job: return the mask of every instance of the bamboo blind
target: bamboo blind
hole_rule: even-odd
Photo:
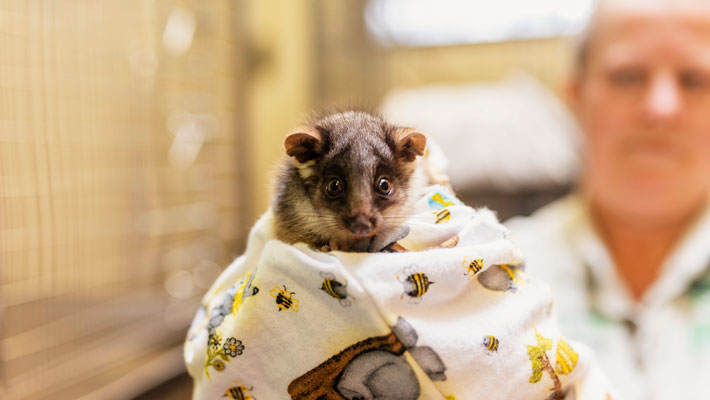
[[[93,392],[180,344],[200,296],[219,272],[241,249],[248,206],[244,199],[242,118],[240,92],[243,71],[239,56],[242,46],[237,32],[237,2],[162,1],[22,0],[0,3],[0,306],[3,310],[0,349],[2,387],[0,398],[75,398]]]

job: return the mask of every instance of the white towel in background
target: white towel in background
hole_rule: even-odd
[[[564,340],[552,316],[553,304],[547,287],[524,274],[522,261],[506,230],[488,209],[473,210],[459,202],[444,186],[432,186],[408,222],[410,233],[397,243],[410,252],[374,253],[317,252],[300,243],[294,246],[273,239],[273,215],[268,211],[252,230],[246,252],[227,268],[207,293],[189,331],[185,346],[185,359],[194,383],[194,399],[459,399],[546,399],[611,400],[605,377],[595,368],[590,352],[580,344]],[[457,245],[447,248],[432,248],[448,240],[458,237]]]
[[[511,192],[569,185],[576,181],[581,163],[580,151],[582,135],[573,116],[556,95],[529,74],[521,71],[510,74],[500,81],[450,85],[434,85],[411,88],[394,89],[385,96],[381,106],[383,114],[388,121],[416,127],[431,140],[436,140],[447,157],[451,168],[447,170],[453,186],[463,192],[478,188],[495,189],[501,192]]]

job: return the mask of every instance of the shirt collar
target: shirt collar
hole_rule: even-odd
[[[673,299],[686,292],[694,281],[707,272],[710,265],[710,203],[688,229],[671,254],[663,263],[659,277],[656,282],[645,294],[643,300],[647,305],[655,305],[664,303]]]
[[[689,228],[669,256],[663,263],[659,277],[644,295],[641,302],[635,302],[626,285],[616,271],[613,259],[591,220],[587,206],[579,195],[573,195],[572,204],[575,217],[570,220],[568,239],[572,248],[581,262],[586,265],[588,285],[591,285],[594,306],[606,315],[620,319],[632,318],[641,308],[657,306],[673,300],[687,291],[700,276],[710,271],[710,202]]]
[[[598,312],[608,317],[619,320],[628,319],[634,315],[636,304],[625,284],[617,272],[611,255],[593,224],[587,206],[581,196],[575,195],[573,204],[576,208],[576,214],[569,228],[568,239],[571,247],[585,269],[585,275],[591,306]]]

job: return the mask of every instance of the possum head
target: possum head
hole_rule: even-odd
[[[347,250],[354,243],[394,229],[403,222],[424,185],[425,178],[417,166],[417,157],[423,155],[426,147],[426,136],[410,128],[400,127],[388,123],[381,118],[367,113],[353,111],[342,113],[332,114],[317,120],[308,126],[297,129],[288,135],[284,142],[286,153],[291,157],[296,173],[292,179],[298,179],[307,200],[314,213],[310,223],[316,224],[320,238],[336,249]]]

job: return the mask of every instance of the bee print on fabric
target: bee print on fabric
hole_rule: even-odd
[[[322,290],[330,296],[338,300],[341,306],[346,307],[350,306],[351,304],[350,300],[347,299],[348,296],[347,291],[347,279],[344,284],[336,280],[334,274],[327,272],[321,272],[320,274],[324,281],[323,281],[320,289]]]
[[[566,375],[573,371],[578,361],[579,356],[577,352],[575,352],[567,342],[560,338],[557,343],[556,350],[556,365],[555,372],[562,375]]]
[[[217,371],[223,371],[226,367],[225,363],[230,361],[230,357],[233,358],[242,354],[245,347],[242,343],[242,341],[232,337],[227,338],[223,343],[222,341],[222,337],[219,333],[215,333],[208,336],[207,357],[205,363],[205,374],[210,379],[209,368],[211,366]]]
[[[224,397],[229,399],[238,400],[257,400],[252,396],[248,395],[247,392],[251,392],[253,389],[253,387],[248,388],[244,386],[239,385],[233,386],[227,389],[223,396]]]
[[[472,279],[476,274],[482,270],[483,266],[483,259],[472,259],[468,257],[465,257],[462,265],[466,270],[465,275]]]
[[[484,337],[482,344],[483,347],[490,352],[497,352],[499,344],[499,340],[494,336],[490,335],[488,335]]]
[[[282,290],[279,286],[275,286],[270,292],[271,296],[276,299],[276,303],[278,307],[279,312],[285,310],[291,310],[297,312],[299,308],[299,300],[298,300],[292,296],[296,293],[294,292],[290,292],[284,284]]]
[[[451,214],[448,208],[444,208],[437,211],[434,211],[433,213],[435,217],[435,223],[438,224],[445,223],[449,222],[451,215]]]
[[[428,277],[425,273],[415,272],[415,266],[410,266],[402,270],[405,276],[402,280],[398,274],[397,279],[404,284],[404,292],[400,298],[403,299],[405,295],[409,296],[409,303],[417,303],[421,302],[421,298],[426,294],[429,289],[430,285],[434,284],[434,282],[430,281]]]

